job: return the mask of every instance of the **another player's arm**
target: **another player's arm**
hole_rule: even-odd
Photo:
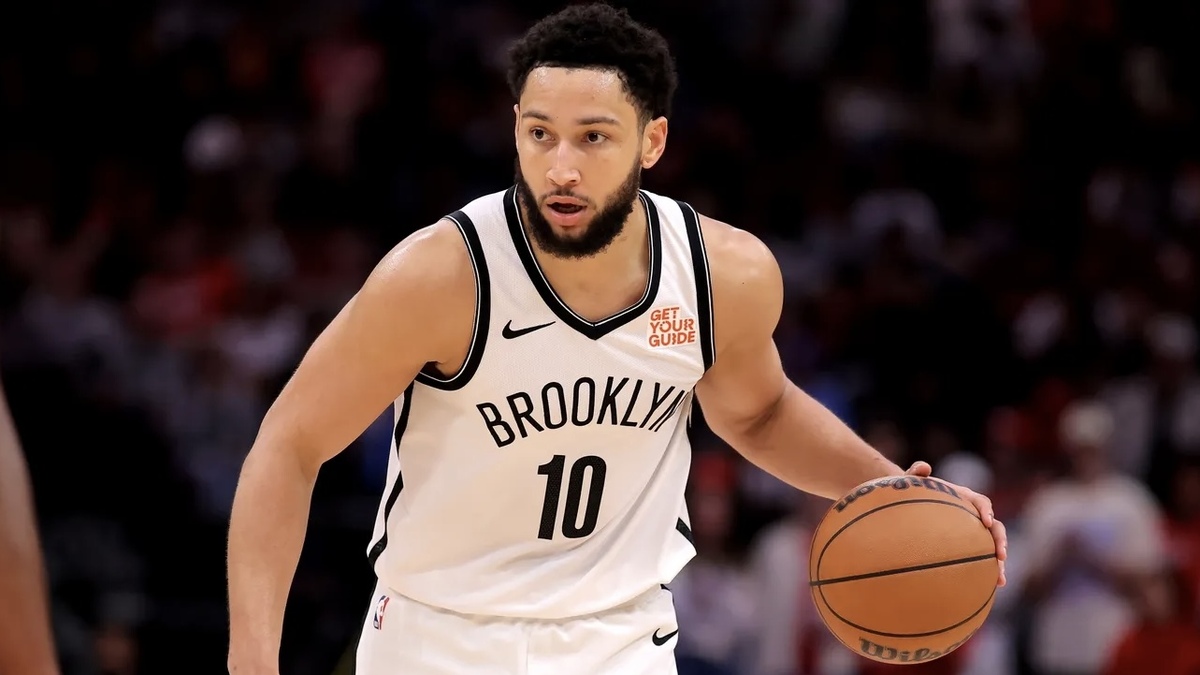
[[[240,674],[268,674],[278,672],[278,655],[285,605],[304,541],[313,486],[320,466],[351,444],[407,387],[428,362],[450,362],[459,357],[469,341],[475,308],[475,279],[464,242],[454,226],[444,220],[409,237],[385,257],[358,292],[315,341],[266,415],[243,467],[232,508],[228,557],[230,620],[229,671]]]
[[[713,292],[716,351],[715,362],[695,388],[705,419],[713,431],[753,463],[800,490],[836,500],[863,481],[906,472],[870,446],[834,414],[791,382],[784,372],[773,337],[783,307],[783,279],[777,262],[767,247],[754,236],[703,216],[701,220],[708,255]],[[994,519],[990,499],[965,488],[959,489],[976,507],[996,540],[998,559],[1005,560],[1007,539],[1003,524]],[[927,463],[918,462],[907,472],[925,477],[932,471]],[[1004,583],[1002,564],[1000,583]]]
[[[0,387],[0,571],[0,673],[19,673],[31,675],[56,675],[59,671],[50,627],[47,586],[36,523],[28,471],[2,387]]]

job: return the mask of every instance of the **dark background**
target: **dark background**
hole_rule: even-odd
[[[635,4],[634,16],[659,28],[672,44],[682,77],[666,157],[644,177],[646,188],[692,202],[700,211],[756,233],[777,251],[789,288],[778,341],[790,376],[896,460],[931,459],[938,474],[988,490],[1014,533],[1014,579],[989,625],[987,639],[1028,658],[1032,642],[1024,627],[1044,599],[1024,587],[1018,548],[1030,493],[1073,479],[1063,450],[1082,435],[1105,447],[1111,468],[1142,485],[1172,543],[1160,567],[1189,573],[1182,598],[1199,594],[1200,388],[1194,369],[1200,243],[1199,4],[1185,0],[653,0]],[[561,6],[550,2],[96,0],[88,3],[47,0],[0,5],[0,321],[4,379],[31,467],[53,586],[57,634],[67,675],[223,672],[225,655],[224,534],[237,473],[266,407],[312,338],[357,288],[380,255],[407,234],[512,179],[511,99],[503,80],[504,49],[532,20]],[[390,422],[387,415],[322,472],[285,632],[284,674],[329,673],[354,640],[371,587],[365,552],[382,482]],[[700,427],[696,438],[702,569],[720,572],[703,593],[732,593],[754,608],[755,561],[766,533],[821,512],[732,456]],[[685,673],[769,673],[753,629],[681,601],[682,636],[726,620],[703,644],[679,643]],[[1115,434],[1063,433],[1063,411],[1094,403],[1109,411]],[[1052,673],[1027,659],[972,671],[965,658],[939,665],[960,673]],[[1119,586],[1132,618],[1141,606],[1138,586]]]

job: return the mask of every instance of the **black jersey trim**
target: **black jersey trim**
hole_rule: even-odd
[[[658,210],[652,199],[643,192],[639,192],[639,198],[647,214],[650,262],[649,277],[645,291],[640,300],[631,306],[611,316],[596,322],[589,321],[578,315],[565,304],[550,285],[536,261],[532,247],[522,222],[515,186],[506,192],[504,202],[506,218],[512,240],[528,276],[545,303],[562,322],[590,339],[596,340],[625,325],[642,315],[654,302],[657,296],[662,274],[662,236]]]
[[[369,548],[368,559],[370,567],[374,569],[377,561],[386,547],[388,540],[388,522],[390,515],[404,488],[403,472],[398,467],[397,476],[385,503],[383,515],[383,531],[378,541]],[[401,456],[400,451],[403,436],[408,426],[411,408],[411,401],[414,387],[411,383],[402,395],[401,408],[394,430],[395,449],[398,464]]]
[[[690,544],[695,544],[694,537],[691,528],[687,525],[682,518],[677,518],[676,529]]]
[[[683,202],[678,202],[683,215],[691,253],[695,280],[699,330],[699,339],[705,371],[712,367],[715,360],[715,334],[713,316],[712,290],[709,263],[698,214],[692,206]]]
[[[466,244],[474,273],[476,285],[475,319],[471,343],[465,360],[461,368],[453,376],[445,377],[439,374],[433,364],[428,364],[417,376],[416,380],[422,384],[441,390],[458,390],[466,385],[479,367],[487,341],[491,310],[490,306],[491,294],[489,272],[481,241],[473,221],[461,210],[445,217],[455,224]]]

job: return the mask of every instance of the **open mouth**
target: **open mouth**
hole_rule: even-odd
[[[568,215],[580,212],[584,209],[584,206],[577,204],[561,202],[557,202],[548,204],[549,208],[559,214]]]

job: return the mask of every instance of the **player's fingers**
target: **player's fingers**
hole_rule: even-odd
[[[997,546],[997,558],[1002,561],[1007,560],[1007,535],[1005,526],[999,519],[994,519],[992,527],[990,528]]]
[[[993,518],[993,523],[990,529],[996,544],[996,554],[998,562],[999,574],[997,585],[1001,587],[1007,585],[1006,569],[1007,547],[1007,536],[1005,524],[998,520]]]
[[[913,463],[906,473],[910,475],[921,477],[929,477],[932,473],[932,469],[931,465],[923,461],[918,461]]]
[[[993,505],[988,497],[974,492],[971,500],[976,508],[984,525],[990,529],[992,528],[995,522]]]

